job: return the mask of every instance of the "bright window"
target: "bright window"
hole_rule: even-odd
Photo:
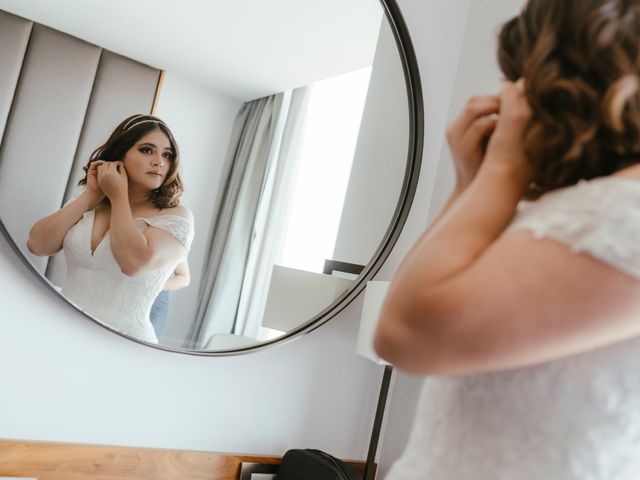
[[[292,196],[285,243],[277,263],[288,267],[321,273],[326,259],[332,258],[359,132],[371,71],[371,67],[317,82],[312,85],[306,119],[305,130],[301,143],[299,163]]]

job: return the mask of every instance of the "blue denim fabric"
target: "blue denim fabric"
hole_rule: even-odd
[[[157,336],[159,339],[165,327],[169,312],[170,300],[170,292],[166,291],[162,291],[156,298],[152,306],[150,314],[150,320]]]

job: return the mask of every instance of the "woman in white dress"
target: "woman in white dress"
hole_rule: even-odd
[[[381,356],[405,371],[426,376],[407,450],[391,469],[387,479],[464,480],[640,480],[640,0],[529,0],[520,15],[505,24],[499,35],[498,60],[506,80],[499,94],[473,98],[446,132],[457,172],[457,187],[442,212],[414,246],[396,272],[382,311],[374,345]]]
[[[156,343],[157,339],[149,318],[152,303],[170,280],[177,266],[185,261],[193,238],[193,219],[189,210],[180,204],[183,187],[179,172],[179,154],[173,135],[162,120],[149,115],[135,115],[124,120],[115,130],[104,145],[94,151],[85,169],[86,176],[79,183],[85,187],[82,193],[56,212],[38,221],[31,229],[28,241],[28,249],[37,256],[53,255],[64,249],[67,271],[62,294],[82,310],[112,328],[143,341]]]

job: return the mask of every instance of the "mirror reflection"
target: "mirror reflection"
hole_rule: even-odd
[[[85,175],[78,183],[84,189],[59,210],[41,219],[30,230],[26,246],[32,254],[43,257],[52,256],[64,249],[66,272],[61,291],[66,298],[85,312],[127,335],[156,344],[168,309],[166,293],[155,302],[161,291],[175,290],[187,286],[188,270],[187,255],[193,239],[193,216],[189,210],[179,204],[184,187],[179,172],[179,156],[175,141],[168,127],[158,118],[145,115],[133,115],[120,123],[105,143],[96,149],[85,167]]]
[[[399,58],[392,79],[371,87],[372,67],[379,35],[390,35],[377,1],[365,0],[350,11],[357,20],[337,45],[348,55],[318,51],[293,60],[281,43],[273,52],[274,70],[288,71],[279,80],[249,81],[240,72],[235,83],[228,81],[229,67],[217,81],[192,78],[186,68],[173,70],[169,61],[152,63],[139,53],[114,48],[107,37],[89,38],[83,28],[56,24],[45,6],[28,12],[9,1],[0,4],[2,28],[10,40],[1,54],[10,71],[3,85],[2,146],[0,157],[0,217],[13,240],[35,266],[72,304],[106,325],[141,341],[194,350],[232,349],[276,338],[314,317],[348,289],[375,252],[389,225],[401,190],[406,158],[408,131],[399,142],[397,130],[379,143],[404,144],[404,150],[375,192],[361,193],[384,170],[371,168],[369,151],[364,146],[367,106],[380,101],[388,88],[400,89],[407,104]],[[309,10],[289,5],[283,24],[315,29]],[[254,41],[235,51],[235,62],[246,72],[263,37],[256,31]],[[344,31],[332,10],[345,7],[326,3],[323,30]],[[376,205],[362,199],[375,195]]]

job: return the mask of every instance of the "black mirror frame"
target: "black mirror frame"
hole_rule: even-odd
[[[144,345],[171,352],[200,356],[226,356],[250,353],[286,343],[303,334],[311,332],[330,320],[348,306],[364,289],[367,283],[380,269],[392,250],[405,223],[410,210],[417,186],[422,159],[424,138],[424,112],[422,88],[418,64],[413,45],[406,24],[396,0],[379,0],[396,42],[401,59],[407,93],[409,112],[409,146],[405,173],[400,196],[390,224],[381,243],[369,263],[355,281],[353,287],[347,291],[326,308],[311,319],[284,335],[273,340],[241,348],[234,349],[202,351],[171,347],[149,343],[126,335],[110,327],[79,310],[84,315],[104,328],[125,338]],[[61,295],[46,278],[42,276],[22,253],[0,219],[0,230],[9,244],[23,262],[44,285],[58,296]]]

